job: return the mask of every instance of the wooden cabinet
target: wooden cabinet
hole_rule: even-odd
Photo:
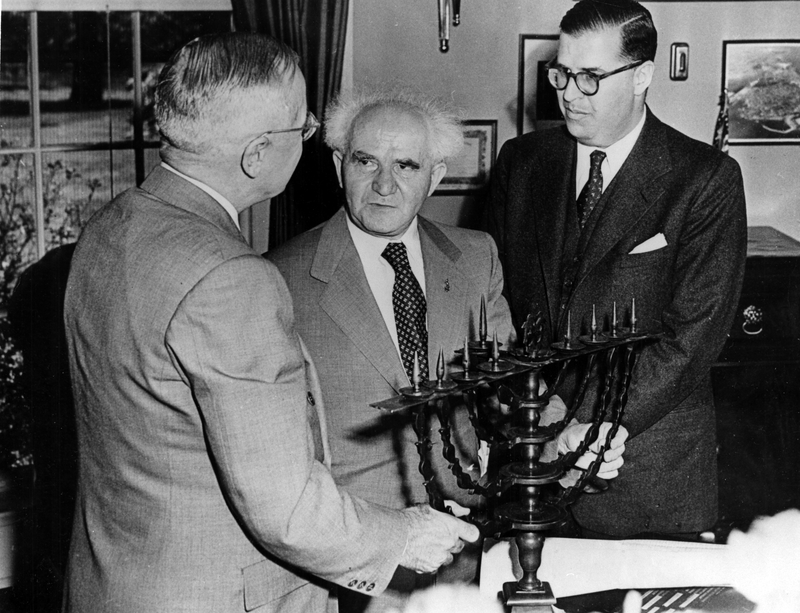
[[[721,522],[745,528],[755,516],[775,513],[788,507],[800,507],[800,243],[770,227],[749,227],[748,232],[748,255],[743,290],[728,341],[712,371],[718,428],[718,449]]]

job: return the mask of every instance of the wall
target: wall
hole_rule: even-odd
[[[516,135],[516,105],[519,34],[557,34],[559,19],[574,3],[570,0],[462,0],[462,25],[451,29],[451,50],[446,55],[438,51],[437,9],[434,0],[353,0],[353,82],[355,86],[405,84],[447,99],[465,110],[468,119],[498,119],[498,146]],[[784,39],[800,37],[800,2],[786,0],[759,2],[645,2],[658,28],[660,41],[656,75],[648,96],[650,107],[662,120],[697,139],[710,142],[713,133],[721,79],[722,40],[744,39]],[[800,241],[800,145],[777,146],[731,146],[730,153],[742,165],[748,202],[748,224],[773,226]],[[450,196],[430,198],[423,210],[428,216],[447,222],[475,226],[480,216],[479,198]],[[690,44],[690,78],[682,83],[668,80],[669,47],[674,41]]]

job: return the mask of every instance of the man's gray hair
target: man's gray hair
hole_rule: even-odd
[[[164,147],[172,147],[195,154],[204,153],[226,138],[239,114],[234,111],[237,100],[241,101],[243,94],[254,94],[263,98],[265,87],[281,84],[297,70],[298,56],[291,48],[267,35],[241,32],[207,35],[196,38],[175,53],[161,71],[155,94],[155,114]]]
[[[458,154],[464,144],[463,140],[462,123],[457,114],[435,99],[405,90],[392,91],[362,91],[341,95],[327,106],[324,125],[324,140],[332,149],[344,152],[348,150],[352,136],[353,126],[357,118],[366,111],[377,108],[389,108],[403,110],[420,115],[426,124],[429,137],[429,152],[434,162],[442,161]]]

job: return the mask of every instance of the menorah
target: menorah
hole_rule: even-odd
[[[547,607],[557,602],[548,584],[537,578],[545,534],[563,523],[568,517],[567,509],[583,492],[600,493],[609,486],[597,476],[605,451],[617,433],[623,417],[638,348],[659,335],[638,331],[634,299],[630,305],[629,327],[620,326],[614,302],[607,332],[599,327],[594,306],[587,335],[574,335],[569,311],[564,337],[547,348],[542,346],[542,317],[530,314],[524,325],[523,345],[503,350],[496,333],[488,341],[485,300],[481,301],[478,339],[466,341],[455,353],[460,354],[462,369],[448,376],[442,348],[439,352],[435,380],[421,382],[416,357],[410,386],[400,390],[400,395],[371,405],[386,412],[413,411],[420,470],[431,506],[446,513],[445,499],[437,487],[430,455],[432,445],[426,425],[434,412],[439,418],[443,455],[459,488],[486,498],[486,510],[471,513],[469,519],[479,527],[484,537],[499,538],[513,534],[522,575],[521,580],[504,584],[504,601],[507,606]],[[453,399],[461,396],[476,436],[490,448],[490,461],[482,475],[477,479],[462,467],[450,434]],[[540,459],[546,443],[554,441],[578,413],[590,385],[596,385],[598,391],[589,429],[577,448],[547,462]],[[540,425],[542,412],[572,369],[577,383],[563,418],[547,425]],[[496,396],[503,409],[492,408],[479,401],[478,391],[489,387]],[[585,468],[577,468],[577,461],[591,448],[597,455]],[[596,446],[603,421],[612,423],[604,439]],[[564,487],[557,485],[571,470],[577,477]]]

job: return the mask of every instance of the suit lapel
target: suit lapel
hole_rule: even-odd
[[[320,306],[331,318],[395,391],[409,383],[398,354],[367,281],[359,256],[346,225],[345,212],[342,208],[323,228],[311,268],[311,275],[327,284],[320,301]]]
[[[530,227],[537,233],[537,245],[550,317],[550,321],[554,327],[558,321],[561,293],[561,261],[565,246],[565,226],[567,222],[567,209],[574,199],[574,162],[576,147],[575,141],[565,135],[541,158],[541,167],[533,169],[529,186],[534,217]]]
[[[575,288],[591,273],[593,269],[619,241],[623,239],[647,212],[658,200],[663,190],[661,177],[672,170],[667,150],[661,141],[660,122],[648,112],[648,116],[640,136],[626,161],[612,182],[594,226],[585,228],[584,232],[589,231],[588,242],[576,277]]]
[[[452,360],[455,349],[463,345],[463,335],[468,332],[463,329],[462,322],[467,320],[470,306],[478,310],[480,297],[468,295],[469,280],[457,265],[461,255],[461,250],[434,225],[422,217],[418,217],[421,248],[424,260],[429,344],[428,349],[431,378],[435,378],[437,361],[440,349],[444,351],[445,363]],[[470,305],[469,300],[479,301],[474,305]],[[477,330],[474,330],[472,338],[477,337]]]

